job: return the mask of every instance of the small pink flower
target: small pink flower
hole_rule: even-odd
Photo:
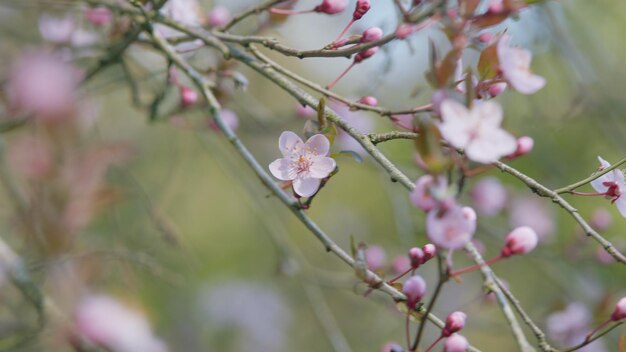
[[[448,337],[464,328],[467,316],[464,312],[459,311],[455,311],[447,316],[444,327],[442,331],[442,337]]]
[[[469,348],[469,344],[466,338],[461,335],[455,333],[448,337],[444,345],[444,352],[464,352]]]
[[[622,216],[626,217],[626,197],[621,196],[626,192],[626,187],[624,175],[621,170],[615,169],[590,182],[592,186],[598,193],[604,193],[607,199],[611,200],[611,203],[615,204]],[[608,162],[600,157],[598,157],[601,164],[600,170],[604,169],[610,166]]]
[[[538,242],[538,237],[535,231],[531,228],[527,226],[523,226],[515,229],[507,235],[505,245],[500,254],[504,257],[508,257],[514,255],[520,255],[525,254],[533,250],[537,246]]]
[[[370,270],[376,271],[382,268],[384,264],[386,255],[384,249],[379,246],[374,245],[368,247],[365,252],[365,256],[367,265]]]
[[[424,254],[424,262],[426,262],[433,258],[436,254],[436,252],[437,250],[435,245],[430,243],[428,243],[422,247],[422,250]]]
[[[358,103],[364,104],[365,105],[372,106],[374,107],[378,105],[378,101],[375,97],[371,96],[363,96],[362,98],[358,100]]]
[[[95,26],[104,26],[110,23],[113,19],[113,15],[111,11],[107,8],[103,6],[98,7],[90,8],[85,11],[85,18],[91,23]]]
[[[323,13],[330,14],[330,15],[339,13],[343,11],[347,8],[348,4],[348,0],[323,0],[322,3],[314,8],[314,11]]]
[[[500,83],[494,83],[489,85],[487,89],[487,91],[491,97],[496,97],[503,93],[506,89],[507,87],[507,83],[503,82],[498,82]]]
[[[616,321],[618,321],[626,318],[626,297],[624,297],[620,299],[616,305],[615,309],[611,316],[611,320]]]
[[[410,263],[412,268],[415,269],[419,267],[420,265],[424,263],[425,254],[424,253],[422,249],[415,247],[414,247],[409,250],[408,255],[410,259]]]
[[[371,27],[367,29],[363,32],[363,33],[360,40],[361,43],[365,43],[377,41],[381,39],[383,35],[383,30],[378,27]]]
[[[515,158],[529,154],[532,150],[534,146],[534,141],[532,137],[526,136],[522,136],[517,139],[517,147],[514,153],[511,154],[506,156],[507,159],[515,159]]]
[[[497,178],[493,177],[485,177],[475,184],[471,192],[474,207],[475,207],[478,213],[492,216],[498,214],[506,205],[508,198],[507,190]]]
[[[231,19],[231,14],[228,8],[221,6],[216,6],[207,14],[208,26],[219,28],[225,26]]]
[[[417,303],[419,303],[423,297],[426,291],[426,283],[422,277],[418,275],[414,275],[405,281],[403,285],[403,292],[407,297],[407,304],[410,309],[414,309]]]
[[[469,159],[482,163],[490,163],[514,152],[517,146],[517,142],[515,138],[500,127],[502,120],[502,108],[496,103],[491,101],[483,102],[476,101],[471,110],[451,99],[446,99],[441,105],[441,113],[443,122],[439,126],[443,137],[453,146],[464,150]]]
[[[308,197],[316,193],[319,188],[321,180],[327,177],[335,169],[336,164],[334,159],[327,157],[330,150],[330,141],[323,135],[317,134],[309,138],[305,144],[294,132],[286,131],[281,134],[279,141],[279,149],[283,155],[283,158],[277,159],[268,166],[274,177],[284,181],[292,181],[293,188],[296,194],[303,197]]]
[[[427,212],[437,206],[441,203],[447,201],[449,197],[447,183],[444,178],[439,178],[435,179],[432,175],[424,175],[417,180],[415,187],[410,194],[410,199],[414,206]]]
[[[66,14],[64,17],[60,17],[44,13],[38,19],[38,29],[43,39],[52,43],[59,44],[68,43],[71,39],[72,35],[76,29],[76,24],[72,16]]]
[[[87,297],[80,302],[75,313],[74,322],[79,335],[98,347],[117,352],[133,352],[137,351],[148,352],[164,352],[168,350],[166,345],[154,335],[145,317],[137,312],[129,309],[110,297],[101,295]]]
[[[189,87],[185,86],[180,86],[180,93],[181,103],[184,107],[188,107],[193,105],[197,103],[198,99],[198,93],[193,89]]]
[[[452,204],[443,208],[434,208],[428,212],[426,220],[426,228],[427,234],[430,240],[439,247],[450,249],[456,249],[460,248],[469,242],[473,236],[476,229],[476,214],[472,208],[468,207],[462,207],[456,204]]]
[[[503,77],[514,89],[523,94],[532,94],[544,87],[546,81],[543,77],[533,74],[530,68],[530,64],[532,57],[532,53],[528,50],[522,48],[510,47],[510,37],[504,34],[500,39],[497,45],[497,53],[501,72]]]

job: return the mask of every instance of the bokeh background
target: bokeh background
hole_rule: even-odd
[[[35,245],[19,224],[18,209],[6,186],[0,193],[0,237],[22,257],[34,279],[66,315],[71,315],[77,295],[86,291],[110,295],[144,313],[171,351],[333,351],[331,340],[346,340],[352,351],[379,351],[387,341],[404,342],[403,317],[385,295],[375,292],[364,298],[365,288],[342,262],[324,251],[322,246],[288,210],[272,197],[221,134],[210,128],[204,107],[176,111],[177,93],[169,91],[158,117],[150,121],[147,108],[134,106],[126,75],[131,71],[142,101],[149,102],[165,82],[163,62],[145,46],[135,45],[125,56],[126,67],[113,65],[81,87],[80,96],[86,107],[79,113],[92,121],[76,140],[62,133],[51,136],[40,125],[28,123],[2,133],[3,170],[41,211],[29,215],[35,219],[56,203],[36,192],[56,182],[53,175],[31,180],[19,173],[20,141],[45,134],[48,141],[71,140],[63,147],[79,154],[99,145],[123,145],[124,155],[103,169],[101,182],[108,184],[108,193],[97,193],[97,211],[72,237],[72,243],[55,252]],[[531,154],[511,164],[549,187],[556,188],[584,178],[598,167],[598,154],[613,163],[626,155],[625,88],[626,47],[623,40],[626,4],[619,1],[551,0],[523,12],[518,20],[508,20],[495,31],[507,29],[514,43],[534,50],[532,70],[548,79],[546,87],[531,97],[508,91],[497,99],[505,108],[505,126],[515,134],[532,136],[536,144]],[[531,255],[500,262],[493,266],[541,327],[557,312],[570,312],[552,330],[556,346],[568,335],[604,320],[615,301],[626,293],[626,269],[602,255],[596,242],[586,238],[569,215],[547,200],[538,198],[516,180],[494,170],[470,180],[460,202],[472,205],[471,191],[479,180],[492,176],[507,189],[506,207],[494,215],[479,214],[477,237],[488,258],[497,254],[509,229],[522,223],[542,228],[542,244]],[[340,171],[316,198],[308,214],[343,248],[349,248],[351,238],[384,249],[383,269],[390,278],[392,261],[412,247],[426,244],[423,213],[412,207],[405,189],[391,182],[383,170],[364,154],[362,164],[348,157],[337,159]],[[82,18],[82,9],[76,1],[0,0],[0,82],[5,82],[21,54],[30,50],[61,50],[81,70],[93,66],[108,41],[110,28],[94,28]],[[350,98],[374,94],[382,106],[405,108],[429,102],[431,92],[423,77],[428,65],[428,39],[435,39],[440,50],[447,50],[442,36],[435,28],[387,46],[382,52],[352,71],[335,89]],[[284,129],[302,133],[305,119],[297,115],[297,103],[274,85],[242,66],[230,66],[250,81],[245,91],[224,81],[224,105],[238,115],[240,136],[264,166],[278,157],[277,138]],[[479,273],[471,273],[460,283],[448,283],[434,311],[440,317],[460,308],[470,316],[464,334],[483,351],[514,351],[513,339],[497,305],[485,297]],[[277,22],[263,32],[299,48],[318,48],[331,41],[349,19],[350,12],[337,16],[304,15]],[[607,200],[593,197],[569,198],[585,218],[599,220],[605,236],[626,251],[626,221]],[[72,16],[80,29],[93,37],[86,47],[52,45],[41,31],[41,16]],[[267,53],[280,63],[324,86],[349,64],[348,59],[293,59]],[[32,311],[16,289],[6,279],[0,292],[0,326],[33,325]],[[353,34],[375,24],[387,33],[397,26],[392,0],[374,0],[370,13],[351,30]],[[415,149],[411,141],[394,141],[380,147],[406,173],[415,179],[423,173],[415,164]],[[19,351],[66,351],[61,325],[53,318],[52,324]],[[395,126],[375,114],[339,110],[363,132],[389,131]],[[235,13],[256,2],[227,0],[219,2],[201,1],[202,12],[220,4]],[[209,66],[219,62],[214,52],[203,47],[190,55],[190,61]],[[616,351],[620,329],[586,350],[591,351]],[[419,269],[433,290],[436,277],[435,264]],[[256,18],[244,22],[236,31],[245,35],[257,27]],[[0,330],[1,344],[10,346],[13,336],[9,328]],[[342,135],[334,149],[359,149]],[[455,254],[455,267],[471,264],[462,253]],[[10,110],[0,102],[0,118],[10,120]],[[463,62],[468,66],[475,62],[477,54],[469,51]],[[432,341],[439,333],[429,325],[425,341]],[[296,6],[307,9],[316,1],[301,0]],[[559,335],[558,326],[572,329]],[[193,128],[180,120],[194,121]]]

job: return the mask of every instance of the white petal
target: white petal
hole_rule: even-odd
[[[622,195],[614,203],[618,209],[620,213],[623,217],[626,217],[626,195]]]
[[[517,147],[517,142],[515,138],[507,132],[501,129],[490,129],[482,132],[479,137],[472,141],[467,148],[466,151],[468,158],[474,161],[482,163],[490,163],[496,161],[502,157],[514,153]]]
[[[603,158],[599,156],[597,157],[600,162],[602,170],[603,169],[609,167],[611,164]]]
[[[273,176],[280,180],[286,181],[287,180],[292,180],[296,177],[297,173],[291,160],[287,158],[281,158],[274,161],[269,165],[269,169]]]
[[[313,178],[309,178],[301,179],[303,178],[298,178],[293,181],[293,188],[295,193],[303,197],[309,197],[315,193],[319,189],[320,183],[320,179]]]
[[[465,124],[469,123],[469,117],[470,113],[468,109],[463,105],[459,103],[452,99],[447,99],[442,102],[440,107],[443,121],[446,122],[460,122]]]
[[[319,157],[315,157],[311,159],[311,165],[309,171],[309,176],[315,178],[319,178],[319,179],[327,177],[336,167],[336,163],[333,158],[320,156]]]
[[[529,72],[518,72],[511,74],[509,78],[507,78],[508,81],[514,89],[523,94],[527,95],[532,94],[536,92],[545,86],[546,82],[545,78],[538,75],[533,74]]]
[[[607,191],[608,187],[603,185],[604,182],[609,182],[613,181],[613,178],[610,172],[590,182],[591,186],[599,193],[602,193]],[[599,160],[601,165],[601,169],[604,169],[610,166],[610,163],[604,159],[602,157],[598,156],[598,160]]]
[[[289,131],[285,131],[280,134],[279,140],[279,148],[284,157],[291,157],[293,154],[300,155],[302,151],[304,144],[299,136],[293,132]]]
[[[317,156],[327,156],[330,149],[330,143],[327,137],[321,134],[316,134],[308,139],[305,145],[305,153],[310,154]]]
[[[480,122],[481,125],[485,125],[494,128],[501,126],[502,118],[503,114],[501,106],[497,103],[492,101],[487,101],[485,102],[476,102],[471,112],[475,119]]]

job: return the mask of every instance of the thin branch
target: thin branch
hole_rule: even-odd
[[[263,3],[259,5],[252,7],[245,11],[233,17],[230,22],[225,25],[222,30],[227,31],[240,22],[248,17],[252,15],[257,15],[263,12],[269,8],[282,2],[288,1],[286,0],[271,0]]]
[[[568,193],[579,187],[591,182],[600,177],[617,168],[626,162],[626,158],[624,158],[610,166],[601,170],[582,180],[574,183],[570,185],[554,190],[555,193],[559,194]]]

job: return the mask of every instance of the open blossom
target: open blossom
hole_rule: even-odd
[[[443,136],[452,146],[463,149],[470,160],[482,163],[490,163],[514,152],[517,147],[517,141],[513,136],[500,127],[502,120],[502,109],[497,103],[490,101],[484,102],[476,101],[470,111],[461,104],[451,99],[446,99],[441,105],[442,122],[439,127]]]
[[[505,34],[500,39],[497,45],[497,53],[501,72],[503,77],[514,89],[523,94],[532,94],[541,89],[546,84],[546,80],[542,77],[534,74],[530,69],[530,63],[532,58],[532,54],[529,50],[510,46],[510,37]]]
[[[621,170],[613,170],[590,182],[592,186],[598,193],[604,193],[606,198],[611,200],[612,203],[616,205],[622,216],[626,217],[626,197],[622,196],[626,191],[626,185],[624,175]],[[599,156],[598,158],[601,164],[600,170],[604,169],[610,166],[608,162]]]
[[[146,318],[140,314],[127,308],[112,298],[102,295],[88,296],[79,303],[74,317],[77,333],[90,343],[114,352],[164,352],[168,350],[165,344],[153,334]]]
[[[296,194],[303,197],[308,197],[316,193],[320,185],[321,179],[325,178],[335,169],[336,165],[335,160],[327,156],[330,149],[330,141],[323,135],[317,134],[309,138],[305,143],[294,133],[290,131],[284,131],[279,138],[279,148],[284,157],[273,161],[269,166],[271,173],[277,178],[284,181],[292,181],[293,188]]]
[[[450,249],[456,249],[460,248],[470,241],[473,236],[476,229],[476,214],[472,208],[468,207],[462,207],[456,204],[452,204],[442,208],[434,208],[427,214],[426,223],[426,228],[427,234],[431,241],[439,247]]]

